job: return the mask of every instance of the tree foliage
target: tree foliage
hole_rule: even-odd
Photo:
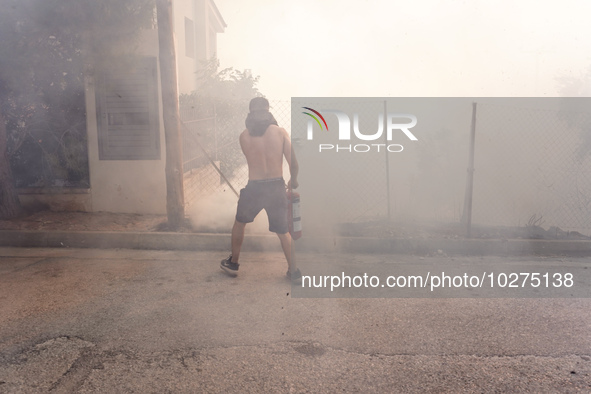
[[[244,121],[248,110],[249,101],[254,97],[263,96],[256,86],[259,80],[258,76],[254,77],[249,70],[240,71],[231,67],[220,70],[218,59],[214,57],[203,64],[199,76],[199,85],[196,91],[189,94],[181,95],[180,100],[181,109],[193,109],[192,117],[196,119],[209,118],[215,116],[216,121],[215,128],[208,128],[205,133],[200,133],[199,139],[210,155],[220,161],[221,168],[226,176],[231,177],[236,169],[245,164],[238,142],[238,134],[245,129]],[[217,146],[212,143],[214,139],[214,132]]]
[[[0,148],[10,159],[19,186],[59,186],[70,185],[83,186],[88,184],[88,176],[84,82],[85,75],[108,63],[114,54],[135,49],[135,40],[141,27],[148,27],[154,22],[154,0],[2,0],[3,6],[0,15],[0,110],[0,118],[6,123],[7,145]],[[0,185],[0,188],[8,189],[8,185]]]
[[[261,94],[256,86],[260,77],[253,77],[251,70],[237,70],[232,67],[226,68],[220,70],[220,64],[218,58],[214,57],[209,60],[202,63],[202,67],[199,72],[198,77],[200,82],[197,90],[188,96],[206,98],[211,101],[224,102],[248,102],[252,97],[261,96]]]

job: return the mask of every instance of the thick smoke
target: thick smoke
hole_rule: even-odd
[[[190,220],[191,225],[194,231],[201,232],[229,233],[231,231],[236,213],[238,198],[226,184],[214,189],[201,187],[199,195],[192,199],[186,210],[186,213]],[[267,216],[264,210],[256,217],[254,222],[247,225],[246,230],[246,234],[268,234],[268,223]],[[246,182],[247,176],[247,167],[245,166],[236,172],[235,176],[230,181],[233,187],[239,192]]]

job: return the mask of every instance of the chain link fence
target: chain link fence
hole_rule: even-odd
[[[572,109],[577,99],[561,99],[560,109],[543,108],[543,103],[533,108],[528,106],[536,101],[525,102],[513,106],[489,103],[477,103],[477,110],[473,211],[473,222],[477,224],[509,226],[542,226],[565,230],[588,232],[591,227],[591,158],[586,141],[591,130],[591,113]]]
[[[180,109],[181,124],[183,139],[183,158],[185,202],[190,205],[201,198],[225,192],[233,193],[232,189],[238,192],[248,181],[248,173],[245,160],[239,144],[239,135],[245,128],[244,121],[248,112],[248,102],[231,102],[226,101],[221,109],[214,103],[207,103],[199,105],[192,103],[181,104]],[[289,131],[291,127],[290,101],[274,101],[270,100],[270,110],[274,115],[279,125]],[[288,174],[287,164],[285,164],[285,174]]]
[[[555,99],[550,107],[544,102],[499,99],[477,102],[472,222],[481,226],[543,226],[589,234],[591,226],[591,115],[580,108],[574,110],[567,100]],[[346,151],[325,156],[321,162],[311,160],[311,153],[304,148],[306,138],[298,133],[307,128],[308,117],[300,114],[304,109],[287,101],[271,101],[271,110],[280,125],[289,132],[300,163],[303,207],[317,206],[317,212],[308,212],[309,217],[326,217],[330,211],[335,214],[327,220],[334,223],[382,221],[459,224],[465,214],[466,185],[470,140],[471,100],[464,99],[465,105],[451,115],[457,123],[453,126],[425,127],[417,142],[410,143],[405,138],[404,153],[369,152],[362,154],[350,154]],[[232,115],[213,106],[197,111],[189,106],[181,108],[183,127],[183,149],[185,172],[185,200],[189,203],[204,196],[232,190],[217,170],[226,176],[236,192],[248,182],[246,163],[238,142],[248,110],[248,103],[232,103]],[[335,101],[334,106],[345,113],[358,113],[360,126],[366,134],[377,131],[376,114],[383,113],[386,105],[385,100],[363,99],[358,101]],[[325,116],[332,136],[324,130],[315,129],[314,142],[334,142],[336,116]],[[329,108],[327,102],[316,103],[309,100],[305,103],[311,108]],[[434,99],[426,113],[433,112],[439,99]],[[285,178],[289,179],[288,170],[284,169]],[[348,144],[340,144],[346,150]]]
[[[246,163],[240,149],[238,137],[243,128],[240,124],[239,118],[242,114],[240,103],[226,103],[221,106],[212,101],[202,103],[181,103],[180,110],[182,137],[185,202],[189,206],[202,198],[226,191],[232,194],[232,189],[237,191],[245,185],[248,180],[246,169]]]
[[[364,222],[387,219],[389,207],[389,192],[388,159],[390,155],[385,149],[356,153],[355,150],[366,150],[349,141],[334,142],[339,128],[336,115],[326,115],[320,125],[309,115],[314,115],[312,109],[319,111],[331,109],[349,113],[356,113],[359,127],[366,133],[375,133],[380,126],[379,121],[375,115],[384,111],[384,101],[379,99],[339,100],[324,100],[316,102],[312,99],[292,101],[292,140],[301,170],[300,182],[302,193],[309,202],[306,214],[309,218],[314,217],[324,224],[329,223]],[[321,143],[334,147],[323,153],[317,152]],[[308,128],[313,127],[313,141],[308,140]],[[387,144],[385,137],[376,142]],[[313,203],[316,209],[309,208]]]

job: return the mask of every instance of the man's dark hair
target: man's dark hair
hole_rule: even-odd
[[[250,135],[253,136],[262,136],[271,124],[278,125],[277,122],[273,116],[269,111],[269,101],[263,97],[254,97],[249,104],[249,113],[246,119],[245,123]]]
[[[251,100],[249,104],[249,111],[251,112],[255,111],[264,110],[268,111],[270,106],[268,100],[264,97],[256,97],[252,99]]]

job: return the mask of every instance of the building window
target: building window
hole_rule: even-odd
[[[195,36],[194,25],[193,21],[185,17],[185,52],[187,57],[194,58],[195,56]]]
[[[160,160],[160,123],[157,90],[157,65],[155,57],[122,61],[118,66],[113,66],[99,76],[97,83],[97,106],[99,149],[99,160]]]

